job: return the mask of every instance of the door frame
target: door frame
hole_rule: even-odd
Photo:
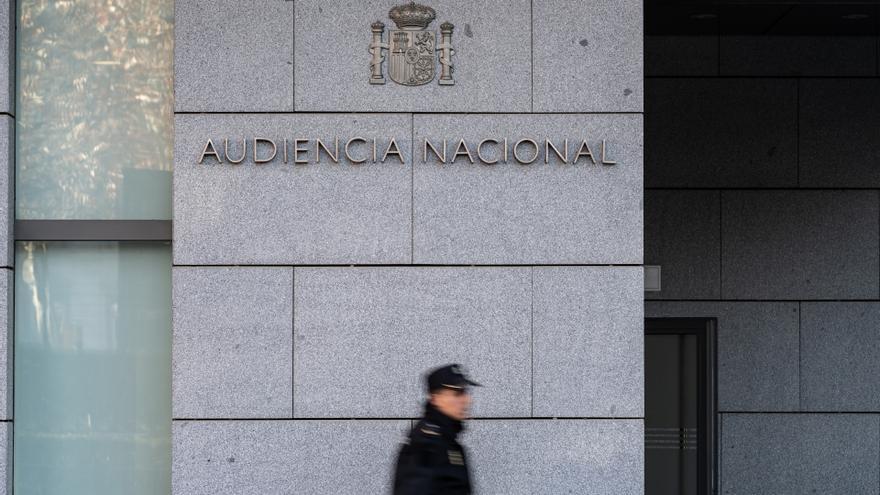
[[[718,454],[717,387],[717,344],[716,340],[717,318],[697,317],[650,317],[645,319],[645,335],[670,335],[683,334],[696,335],[698,348],[697,365],[700,372],[697,377],[699,414],[697,426],[700,433],[697,444],[698,452],[698,479],[699,493],[710,495],[717,493]]]

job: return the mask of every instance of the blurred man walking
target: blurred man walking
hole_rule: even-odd
[[[469,386],[479,386],[478,382],[470,381],[459,364],[450,364],[430,371],[425,378],[429,396],[424,407],[424,417],[412,428],[407,442],[400,446],[394,477],[393,495],[472,495],[472,490],[465,449],[457,442],[457,437],[464,427],[464,421],[468,416],[471,399]]]

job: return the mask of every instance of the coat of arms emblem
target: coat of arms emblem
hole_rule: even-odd
[[[435,78],[435,52],[441,66],[439,85],[454,85],[452,58],[454,52],[451,42],[454,26],[448,22],[441,23],[439,42],[436,32],[427,29],[436,17],[435,9],[412,2],[394,7],[387,14],[395,23],[398,29],[389,30],[388,42],[384,42],[385,24],[378,20],[372,24],[372,40],[370,45],[371,61],[370,84],[384,84],[383,65],[386,57],[382,50],[387,50],[389,56],[388,75],[393,81],[401,85],[414,86],[427,84]]]

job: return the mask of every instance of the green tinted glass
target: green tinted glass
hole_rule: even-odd
[[[15,270],[14,396],[14,489],[17,494],[66,495],[166,495],[170,493],[171,357],[171,249],[168,243],[100,242],[17,242]]]

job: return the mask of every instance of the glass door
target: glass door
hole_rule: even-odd
[[[714,493],[714,417],[715,411],[714,388],[714,320],[699,318],[646,319],[645,353],[645,495],[709,495]]]

